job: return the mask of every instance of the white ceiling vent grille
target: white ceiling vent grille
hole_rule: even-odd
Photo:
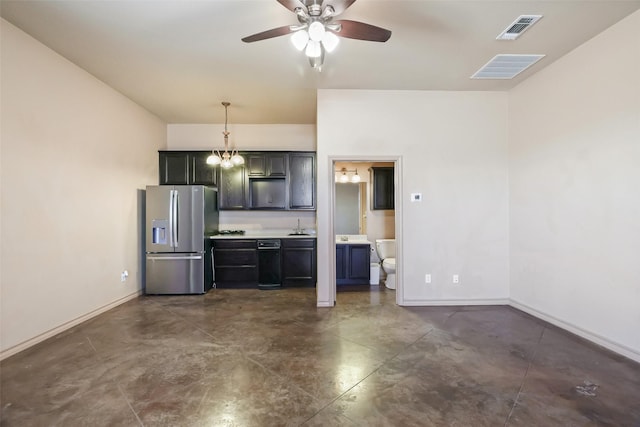
[[[496,40],[515,40],[523,33],[540,19],[543,15],[521,15],[509,26],[501,33],[497,36]]]
[[[545,55],[510,54],[509,54],[498,54],[486,64],[478,70],[475,74],[470,77],[473,79],[511,79],[544,57]]]

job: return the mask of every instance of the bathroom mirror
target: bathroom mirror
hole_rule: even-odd
[[[366,205],[366,183],[362,182],[358,184],[348,183],[335,183],[335,214],[334,225],[336,234],[366,234],[366,215],[364,214]]]

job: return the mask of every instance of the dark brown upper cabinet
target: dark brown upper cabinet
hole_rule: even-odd
[[[220,176],[218,196],[219,200],[219,210],[239,210],[248,208],[246,169],[244,166],[236,166],[231,169],[220,169]]]
[[[394,167],[371,167],[372,183],[372,210],[394,210]]]
[[[201,185],[216,186],[218,174],[217,169],[207,164],[206,160],[212,151],[159,151],[159,181],[160,185]]]
[[[316,153],[312,152],[293,152],[289,154],[289,209],[294,210],[316,210]]]
[[[284,178],[287,174],[287,153],[282,153],[257,152],[247,154],[247,169],[249,177],[270,177],[268,178],[279,177]]]
[[[245,165],[226,169],[210,166],[205,162],[211,151],[160,151],[160,185],[213,185],[218,187],[219,209],[224,210],[316,210],[316,152],[287,152],[283,151],[263,152],[240,152],[245,159]]]

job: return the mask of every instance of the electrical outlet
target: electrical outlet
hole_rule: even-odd
[[[125,282],[127,279],[129,274],[127,270],[124,270],[121,274],[121,282]]]
[[[459,276],[458,274],[454,274],[452,280],[452,281],[454,284],[458,284],[459,282]]]
[[[431,278],[431,274],[425,274],[425,282],[426,284],[430,284],[432,280]]]

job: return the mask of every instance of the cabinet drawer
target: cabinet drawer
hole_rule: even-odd
[[[214,252],[214,262],[216,267],[223,266],[257,266],[257,249],[219,249]]]
[[[230,239],[224,240],[220,239],[214,241],[214,247],[217,249],[245,249],[243,248],[256,249],[257,247],[257,240],[246,240]]]
[[[238,282],[257,283],[258,277],[258,271],[256,267],[218,267],[215,271],[215,278],[216,282]]]
[[[282,247],[289,248],[315,248],[315,239],[290,238],[291,239],[281,239]]]

